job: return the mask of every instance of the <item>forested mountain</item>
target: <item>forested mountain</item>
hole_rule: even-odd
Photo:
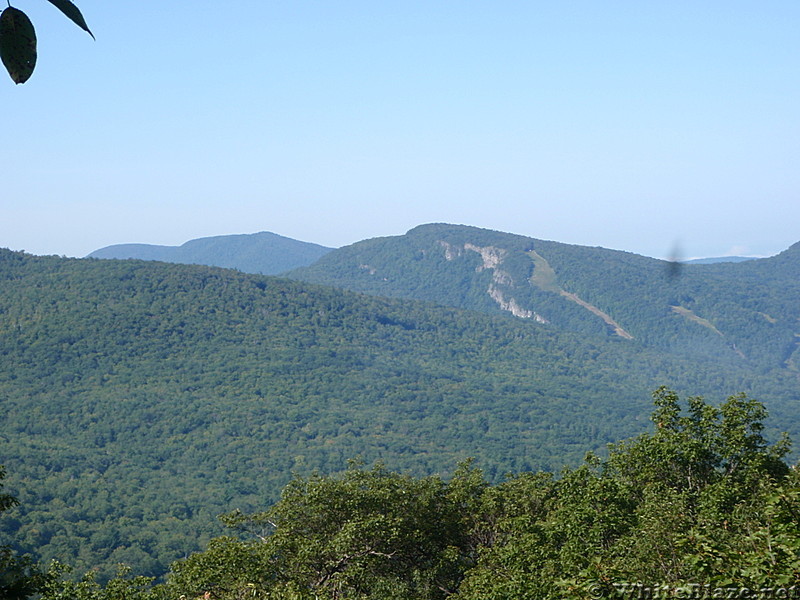
[[[377,464],[370,468],[352,462],[344,473],[293,477],[275,504],[252,514],[236,510],[220,518],[235,534],[212,539],[204,550],[172,563],[165,583],[122,572],[103,585],[92,570],[78,580],[66,580],[58,562],[46,569],[0,545],[0,596],[6,600],[164,600],[195,598],[222,600],[489,600],[595,600],[599,598],[794,598],[800,576],[800,472],[785,462],[789,441],[785,438],[770,444],[763,436],[764,405],[739,393],[715,407],[696,397],[682,401],[664,386],[654,392],[653,431],[612,445],[606,459],[588,453],[582,465],[559,472],[516,473],[493,485],[467,460],[450,476],[411,477]],[[0,493],[0,513],[18,503],[12,495]],[[0,491],[4,472],[0,467]]]
[[[692,259],[684,261],[687,264],[711,264],[731,262],[742,262],[751,260],[755,260],[759,257],[730,256],[726,256],[722,257],[711,257]]]
[[[775,257],[736,263],[704,264],[670,263],[625,252],[565,244],[470,227],[438,224],[417,227],[402,236],[366,240],[331,252],[312,265],[292,272],[290,277],[383,296],[421,299],[492,314],[504,312],[554,328],[592,336],[599,335],[687,357],[703,357],[764,369],[789,369],[796,372],[800,366],[800,242]]]
[[[237,269],[246,273],[273,275],[295,268],[309,265],[332,249],[312,243],[303,242],[268,232],[261,232],[253,234],[227,235],[202,238],[191,240],[180,246],[168,246],[144,244],[118,244],[99,249],[89,254],[88,258],[115,259],[136,259],[169,262],[183,264],[194,264]]]
[[[9,468],[8,490],[18,495],[22,506],[0,523],[6,540],[20,547],[108,575],[118,561],[132,564],[137,574],[162,574],[171,560],[197,550],[217,531],[216,514],[238,508],[248,512],[266,507],[294,472],[338,472],[353,457],[384,460],[388,467],[419,475],[451,471],[459,460],[474,455],[491,482],[507,473],[575,464],[585,452],[643,430],[649,410],[648,393],[660,384],[717,399],[742,390],[767,401],[774,417],[769,428],[797,430],[797,377],[788,369],[770,370],[753,361],[701,353],[688,358],[599,330],[576,333],[505,313],[483,314],[416,301],[380,298],[310,284],[208,267],[137,261],[66,259],[0,251],[0,462]],[[775,264],[775,276],[786,289],[780,272],[797,264],[789,253]],[[477,255],[480,268],[486,259],[470,249],[452,250],[452,262]],[[556,253],[547,253],[556,274],[563,270]],[[582,296],[587,292],[559,279],[558,284]],[[765,315],[784,318],[778,301]],[[725,282],[729,265],[719,265],[716,277]],[[756,260],[749,265],[753,282],[760,277]],[[474,299],[481,302],[486,290],[475,288]],[[728,290],[734,308],[737,290]],[[643,258],[623,255],[638,264]]]

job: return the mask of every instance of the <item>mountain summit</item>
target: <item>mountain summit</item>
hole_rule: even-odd
[[[194,239],[187,242],[180,246],[169,246],[142,244],[118,244],[99,249],[89,254],[87,258],[112,259],[133,259],[234,268],[246,273],[272,275],[311,264],[332,249],[323,246],[300,241],[268,232],[261,232],[252,234],[226,235]]]

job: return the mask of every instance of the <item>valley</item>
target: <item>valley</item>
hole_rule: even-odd
[[[0,391],[5,415],[0,433],[8,488],[22,501],[13,518],[0,521],[1,532],[21,551],[36,549],[39,560],[61,559],[81,570],[97,568],[102,579],[110,577],[119,561],[133,565],[137,573],[161,577],[173,560],[199,550],[223,531],[215,516],[232,510],[257,511],[274,503],[293,474],[340,473],[354,457],[417,476],[449,473],[470,456],[494,485],[511,473],[558,470],[579,464],[587,450],[604,455],[607,444],[647,430],[650,393],[660,385],[716,401],[742,391],[765,402],[771,414],[765,433],[774,440],[783,429],[797,436],[798,427],[798,245],[773,258],[730,264],[684,266],[678,281],[668,279],[663,261],[597,248],[583,248],[462,226],[428,225],[394,238],[377,238],[326,253],[316,262],[278,278],[212,267],[136,260],[63,259],[0,250]]]

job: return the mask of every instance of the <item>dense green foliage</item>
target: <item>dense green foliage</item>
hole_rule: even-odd
[[[130,261],[71,260],[0,251],[0,443],[0,461],[9,467],[9,486],[23,504],[0,522],[0,533],[18,550],[35,550],[44,562],[54,558],[75,566],[77,572],[98,568],[98,582],[114,576],[117,563],[129,563],[141,576],[162,576],[170,562],[198,550],[222,532],[215,516],[238,508],[247,513],[273,502],[293,474],[339,473],[350,457],[384,461],[387,467],[420,477],[448,471],[472,455],[492,483],[508,472],[551,470],[578,463],[586,450],[602,451],[607,443],[642,431],[646,423],[646,393],[661,382],[719,397],[739,390],[774,399],[774,413],[787,424],[795,409],[796,381],[790,374],[766,376],[742,366],[665,355],[612,338],[577,335],[502,315],[483,315],[416,302],[381,299],[296,282],[205,267]]]
[[[662,387],[655,392],[654,431],[614,445],[605,461],[591,454],[580,467],[565,469],[557,478],[548,473],[520,473],[491,486],[480,471],[466,461],[447,482],[437,477],[410,478],[377,465],[369,470],[356,463],[342,475],[297,477],[285,487],[281,499],[265,512],[229,514],[222,520],[247,536],[214,538],[204,551],[174,563],[166,583],[149,588],[146,580],[118,577],[103,588],[92,581],[62,583],[51,575],[44,600],[163,600],[179,598],[319,600],[418,600],[435,599],[474,600],[581,599],[625,597],[786,597],[800,581],[800,474],[783,461],[789,445],[784,439],[770,446],[762,436],[765,407],[741,394],[730,397],[717,408],[694,396],[682,408],[675,393]]]
[[[337,478],[314,475],[293,480],[284,490],[280,501],[266,512],[247,515],[235,513],[224,518],[231,526],[255,533],[255,543],[227,537],[215,540],[208,550],[173,565],[168,587],[175,594],[199,595],[210,590],[214,596],[233,596],[249,586],[259,590],[279,590],[304,596],[309,590],[327,597],[439,598],[454,592],[469,556],[470,542],[461,505],[461,477],[447,484],[438,477],[414,478],[397,474],[378,466],[370,470],[353,467]],[[242,569],[231,569],[231,564],[242,565]]]
[[[33,560],[28,556],[19,556],[13,549],[6,545],[0,545],[0,597],[4,600],[23,600],[43,589],[45,577]],[[4,466],[0,465],[0,514],[17,505],[18,501],[14,496],[2,492],[3,482],[6,474]]]
[[[503,501],[503,489],[507,484],[519,500],[504,507],[497,540],[482,552],[478,566],[467,573],[458,598],[614,597],[625,585],[685,589],[694,584],[755,589],[793,585],[800,576],[800,538],[785,529],[790,513],[798,508],[799,478],[781,459],[789,448],[785,440],[769,447],[761,436],[764,406],[741,395],[731,397],[718,409],[697,398],[689,399],[688,415],[682,417],[676,394],[662,388],[655,393],[656,409],[652,417],[657,431],[614,446],[607,462],[590,457],[584,466],[566,472],[555,482],[509,480],[495,491]],[[786,500],[779,517],[774,508]],[[778,537],[785,548],[778,550]]]
[[[99,249],[89,254],[89,258],[151,260],[184,264],[193,264],[231,268],[247,273],[269,275],[274,275],[293,269],[311,264],[330,251],[327,247],[288,238],[269,232],[261,232],[256,234],[216,236],[191,240],[179,246],[165,246],[145,244],[119,244]]]
[[[611,317],[633,339],[629,343],[689,357],[704,357],[763,370],[780,369],[800,370],[800,326],[800,243],[775,257],[739,263],[673,266],[666,262],[620,251],[563,244],[464,226],[428,225],[415,228],[405,235],[364,241],[329,253],[313,265],[290,273],[293,278],[384,296],[429,300],[446,305],[493,313],[509,310],[497,300],[499,296],[507,303],[513,298],[520,308],[537,314],[555,328],[587,335],[617,336],[614,327],[567,295],[572,294]]]

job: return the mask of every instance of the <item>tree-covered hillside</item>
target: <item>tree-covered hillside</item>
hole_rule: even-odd
[[[1,524],[4,536],[20,549],[36,549],[45,560],[56,556],[81,568],[99,567],[106,576],[117,562],[129,562],[141,574],[161,574],[171,560],[198,549],[217,531],[216,514],[235,509],[252,510],[272,501],[294,472],[338,472],[353,457],[384,460],[389,467],[418,475],[450,471],[463,457],[474,456],[492,482],[511,470],[552,469],[577,462],[584,452],[641,430],[645,423],[647,391],[664,382],[716,398],[741,390],[770,399],[778,426],[796,417],[796,380],[703,359],[687,360],[630,345],[615,337],[590,339],[505,315],[484,315],[417,302],[376,298],[308,284],[206,267],[143,262],[63,259],[0,251],[0,463],[9,467],[8,485],[23,505]]]
[[[65,579],[59,563],[44,569],[6,548],[0,548],[0,597],[11,600],[99,600],[172,600],[189,598],[223,600],[594,600],[605,598],[794,598],[800,581],[800,471],[784,462],[789,443],[785,437],[771,444],[763,437],[765,406],[741,393],[731,396],[717,408],[696,396],[681,402],[674,392],[662,386],[654,392],[653,430],[611,446],[607,459],[588,453],[582,465],[554,473],[523,471],[493,485],[467,460],[449,477],[413,477],[376,464],[370,468],[353,461],[344,473],[295,477],[284,488],[279,501],[254,512],[234,511],[220,518],[233,531],[210,541],[203,550],[172,563],[165,583],[123,572],[104,584],[90,571],[78,581]],[[14,498],[0,493],[0,512],[16,503]]]
[[[175,564],[167,588],[154,590],[156,598],[209,596],[233,600],[245,594],[263,598],[303,599],[500,600],[696,597],[790,598],[800,580],[799,474],[783,461],[787,447],[785,440],[770,446],[762,436],[764,406],[741,395],[730,396],[718,409],[695,397],[688,399],[684,408],[672,391],[662,388],[655,392],[654,431],[614,445],[607,460],[589,455],[583,465],[559,473],[520,473],[491,487],[474,468],[463,464],[447,483],[437,478],[411,479],[378,467],[368,471],[354,468],[341,477],[297,479],[286,488],[279,504],[253,515],[233,514],[226,521],[251,533],[250,541],[219,539],[207,551]]]
[[[442,304],[495,314],[505,312],[559,329],[594,336],[605,336],[686,357],[704,357],[764,370],[779,369],[800,370],[800,243],[774,257],[738,263],[680,265],[619,251],[563,244],[470,227],[438,224],[418,227],[401,236],[368,240],[331,252],[312,265],[290,273],[293,278],[384,296],[430,300]]]
[[[248,273],[271,275],[311,264],[332,249],[326,247],[296,240],[268,232],[262,232],[253,234],[227,235],[202,238],[191,240],[179,246],[166,246],[146,244],[118,244],[99,249],[89,254],[88,258],[150,260],[186,264],[195,264],[236,269]]]

